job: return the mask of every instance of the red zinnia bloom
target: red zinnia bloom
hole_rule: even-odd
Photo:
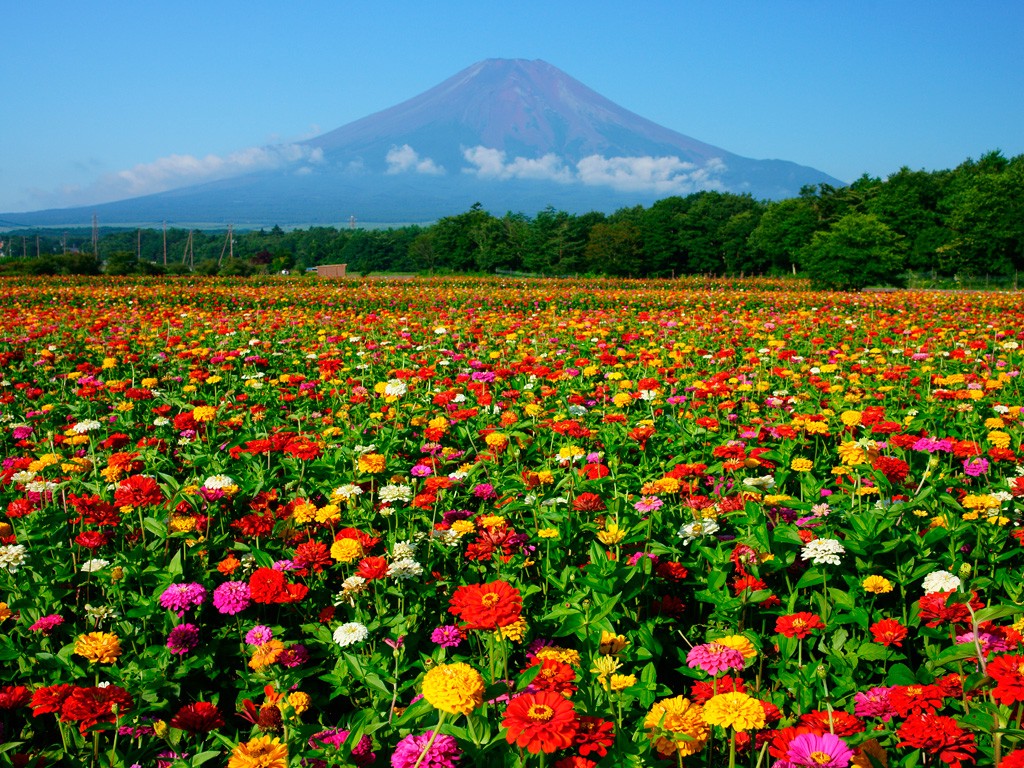
[[[386,557],[378,556],[372,556],[361,559],[354,574],[369,581],[385,578],[388,570],[388,561]]]
[[[541,752],[549,753],[571,746],[579,728],[579,724],[571,702],[559,694],[546,691],[521,694],[513,698],[506,709],[502,724],[507,730],[506,739],[509,744],[515,744],[533,754]]]
[[[933,713],[943,705],[944,696],[941,688],[935,685],[912,685],[908,686],[894,686],[889,692],[889,705],[901,718],[910,715],[919,715],[923,713]]]
[[[614,723],[597,717],[587,716],[580,716],[579,721],[579,729],[574,738],[574,744],[578,749],[580,755],[585,756],[595,752],[600,758],[606,756],[608,748],[614,743]]]
[[[297,602],[304,598],[309,589],[304,585],[286,583],[283,573],[270,568],[257,568],[250,577],[249,585],[251,598],[254,602],[264,604]]]
[[[996,687],[993,691],[994,697],[1002,704],[1011,705],[1018,702],[1024,701],[1024,656],[1018,655],[1004,655],[996,658],[986,668],[987,674],[996,681]]]
[[[787,727],[774,732],[768,747],[768,751],[771,756],[781,761],[785,761],[788,755],[790,744],[798,735],[815,732],[807,727]]]
[[[571,665],[552,658],[546,658],[534,657],[527,669],[528,670],[540,665],[541,669],[535,676],[527,688],[529,692],[542,690],[556,692],[568,696],[576,692],[575,682],[576,674]]]
[[[595,512],[602,511],[606,509],[605,503],[596,493],[586,492],[578,495],[573,502],[573,510],[581,512]]]
[[[75,686],[63,684],[41,687],[32,694],[31,703],[34,717],[44,714],[59,712],[64,702],[75,688]]]
[[[935,628],[945,623],[962,624],[967,624],[971,622],[971,611],[964,603],[955,603],[951,605],[947,605],[948,598],[954,593],[952,591],[936,592],[924,595],[919,601],[920,611],[920,618],[926,620],[926,626]],[[977,592],[972,592],[970,607],[975,613],[984,607],[984,603],[977,599]]]
[[[33,695],[25,686],[17,685],[13,686],[5,686],[0,689],[0,709],[9,710],[19,708],[29,703],[32,699]]]
[[[522,597],[518,589],[503,581],[497,581],[475,585],[465,585],[458,587],[450,599],[449,611],[460,618],[466,623],[465,628],[489,630],[507,626],[519,620],[522,609]]]
[[[847,737],[864,731],[864,723],[860,718],[841,710],[834,710],[830,713],[826,711],[817,710],[801,715],[798,725],[809,728],[820,734],[831,732],[840,737]]]
[[[1000,768],[1024,768],[1024,749],[1018,749],[1004,756],[998,767]]]
[[[302,543],[297,546],[293,558],[294,563],[301,568],[311,568],[318,573],[322,571],[324,567],[330,566],[333,562],[328,547],[319,541],[311,540]]]
[[[902,641],[907,637],[908,629],[895,619],[888,618],[879,621],[870,626],[870,630],[874,638],[875,642],[887,647],[893,645],[900,647],[902,646]]]
[[[778,617],[776,621],[775,632],[790,638],[796,637],[802,639],[808,637],[814,629],[823,629],[825,625],[818,615],[807,612],[799,612],[790,615]]]
[[[115,685],[103,687],[74,688],[70,694],[64,701],[61,708],[61,720],[65,722],[78,722],[80,731],[83,735],[89,728],[101,722],[108,722],[112,723],[129,712],[133,706],[133,699],[127,691]],[[117,716],[113,711],[117,706]]]
[[[165,501],[164,495],[155,479],[139,475],[135,475],[123,480],[115,491],[115,503],[120,507],[128,506],[134,508],[159,505]]]
[[[703,704],[715,695],[734,692],[747,692],[743,680],[725,675],[712,682],[704,681],[696,682],[691,686],[690,697],[694,703]]]
[[[939,716],[931,714],[912,715],[898,728],[898,735],[902,739],[897,746],[907,746],[925,751],[929,754],[937,756],[939,761],[953,768],[962,768],[964,763],[974,763],[976,749],[974,735],[963,731],[952,717]]]
[[[224,726],[225,722],[217,707],[209,702],[198,702],[181,707],[168,724],[172,727],[183,730],[194,735],[202,735]]]

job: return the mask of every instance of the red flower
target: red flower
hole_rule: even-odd
[[[944,695],[942,689],[935,685],[912,685],[908,686],[894,686],[889,693],[889,703],[891,708],[901,717],[926,713],[933,713],[943,705]]]
[[[535,657],[523,673],[538,666],[542,667],[527,687],[527,691],[551,691],[568,696],[576,692],[575,682],[576,674],[571,665],[552,658],[543,658]]]
[[[262,567],[255,570],[250,577],[249,585],[251,598],[255,603],[268,604],[282,602],[288,595],[285,585],[285,578],[282,572],[270,568]]]
[[[826,711],[817,710],[801,715],[798,725],[809,728],[820,734],[831,732],[840,737],[846,737],[865,731],[864,723],[860,718],[841,710],[834,710],[830,713]]]
[[[524,693],[513,698],[506,709],[502,724],[507,730],[506,739],[509,744],[515,744],[533,754],[541,752],[549,753],[571,746],[579,728],[579,724],[571,702],[559,694],[545,691],[534,693]]]
[[[775,632],[790,638],[796,637],[802,639],[808,637],[813,630],[825,628],[820,616],[807,612],[799,612],[790,615],[778,617],[776,621]]]
[[[101,722],[108,722],[112,723],[129,712],[133,706],[133,699],[127,691],[115,685],[103,687],[74,688],[61,706],[61,720],[65,722],[78,722],[80,731],[83,735],[89,728]],[[113,713],[116,706],[117,714]]]
[[[596,493],[586,492],[577,496],[573,502],[573,510],[580,512],[596,512],[605,510],[606,507],[602,499]]]
[[[920,618],[926,620],[927,627],[937,627],[945,623],[962,624],[967,624],[971,622],[971,612],[965,604],[960,603],[946,604],[953,591],[945,592],[936,592],[925,595],[919,600]],[[970,603],[971,608],[975,613],[984,607],[984,603],[977,599],[977,593],[973,591]]]
[[[579,721],[579,729],[574,738],[574,744],[582,756],[586,756],[595,752],[600,758],[606,756],[608,748],[614,744],[614,723],[597,717],[587,716],[580,716]]]
[[[879,621],[870,626],[870,630],[874,638],[875,642],[887,647],[894,645],[898,647],[902,647],[902,641],[907,637],[908,629],[895,619],[888,618]]]
[[[128,506],[134,508],[159,505],[165,501],[164,495],[155,479],[139,475],[135,475],[123,480],[115,491],[115,503],[120,507]]]
[[[1004,655],[996,658],[986,668],[987,674],[996,681],[996,687],[993,691],[994,698],[1002,704],[1011,705],[1018,702],[1024,701],[1024,656],[1018,655]]]
[[[97,531],[84,531],[75,536],[75,541],[78,545],[90,550],[96,549],[109,543],[109,536],[103,532]]]
[[[21,685],[9,686],[0,687],[0,709],[9,710],[19,708],[28,704],[32,700],[32,695],[26,687]]]
[[[34,717],[44,714],[59,712],[64,702],[75,688],[75,686],[64,684],[39,688],[32,694],[31,703]]]
[[[789,745],[798,735],[815,732],[811,729],[806,727],[787,727],[774,732],[770,741],[768,751],[771,756],[781,761],[785,761],[789,753]]]
[[[329,550],[322,542],[311,540],[302,543],[297,546],[293,558],[294,563],[302,569],[311,568],[318,573],[333,563]]]
[[[974,736],[962,730],[953,718],[928,714],[910,716],[898,729],[898,734],[901,739],[897,746],[907,746],[925,751],[930,755],[937,756],[939,761],[953,768],[961,768],[965,762],[973,764],[975,760],[973,753],[977,752]]]
[[[745,692],[746,688],[744,683],[741,679],[732,677],[727,674],[712,682],[704,681],[696,682],[691,686],[690,697],[694,703],[703,704],[715,695],[734,692]]]
[[[207,702],[198,702],[181,707],[168,724],[172,727],[183,730],[194,735],[202,735],[224,726],[225,722],[221,714],[216,706]]]
[[[999,764],[999,768],[1024,768],[1024,749],[1019,749],[1004,756],[1002,760]]]
[[[363,558],[359,563],[354,574],[369,581],[381,579],[386,577],[388,569],[388,562],[386,557],[376,556]]]
[[[504,581],[500,580],[483,584],[473,585],[465,585],[458,587],[450,599],[449,611],[464,620],[466,629],[477,629],[490,630],[511,625],[519,619],[522,611],[522,598],[519,590]]]

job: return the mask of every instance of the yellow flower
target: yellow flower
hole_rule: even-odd
[[[259,670],[276,662],[284,650],[284,645],[280,640],[273,639],[255,648],[247,665],[254,670]]]
[[[498,432],[491,432],[485,438],[485,443],[490,447],[499,449],[505,447],[508,442],[507,436]]]
[[[863,448],[857,442],[849,441],[841,444],[838,449],[839,456],[843,463],[850,466],[855,466],[865,463],[866,459],[866,454]]]
[[[13,613],[6,602],[0,602],[0,622],[2,622],[13,615]]]
[[[327,524],[341,521],[340,508],[333,504],[328,504],[315,511],[315,522]]]
[[[626,532],[615,523],[607,524],[606,530],[597,533],[597,537],[601,543],[610,546],[619,543],[625,538]]]
[[[571,461],[585,455],[585,451],[581,447],[574,445],[567,445],[559,449],[558,456],[561,461]]]
[[[423,697],[436,709],[452,714],[468,714],[481,705],[483,700],[484,682],[479,672],[467,664],[460,662],[439,665],[429,670],[424,677],[422,687]]]
[[[621,667],[621,663],[613,656],[609,655],[602,655],[595,658],[590,672],[596,675],[599,682],[603,685],[607,682],[609,677]]]
[[[994,430],[998,430],[1002,429],[1006,425],[1003,419],[999,417],[991,417],[984,420],[984,425],[987,429]]]
[[[862,582],[862,586],[865,591],[874,594],[884,594],[893,591],[893,584],[887,578],[876,575],[872,575],[865,578]]]
[[[746,731],[761,728],[765,725],[765,715],[764,710],[759,701],[742,692],[729,692],[714,696],[705,703],[703,715],[706,722],[711,725],[718,725],[724,728],[732,727],[737,731]]]
[[[216,416],[216,408],[211,406],[198,406],[192,410],[192,416],[195,421],[201,423],[212,421]]]
[[[115,662],[122,652],[118,638],[115,634],[102,632],[94,632],[81,635],[77,639],[73,654],[81,656],[94,663],[111,664]]]
[[[999,499],[993,495],[980,495],[970,494],[964,497],[961,503],[964,508],[973,510],[986,509],[995,509],[999,507],[1001,503]]]
[[[338,562],[347,563],[355,561],[363,556],[363,548],[359,541],[349,538],[342,538],[337,540],[332,544],[330,552],[331,556]]]
[[[358,463],[358,467],[359,471],[369,474],[376,474],[384,471],[386,462],[383,455],[372,453],[359,456]]]
[[[656,702],[645,717],[644,726],[655,750],[663,756],[678,756],[683,757],[694,754],[703,748],[710,734],[710,730],[703,716],[703,710],[700,705],[692,703],[682,695]]]
[[[804,458],[794,458],[791,463],[791,469],[797,472],[809,472],[813,467],[813,463],[811,460]]]
[[[751,659],[757,657],[757,650],[748,638],[743,635],[731,635],[716,639],[713,642],[738,651],[743,655],[744,659]]]
[[[549,527],[538,529],[538,537],[546,539],[553,539],[559,537],[559,533],[557,529]]]
[[[620,692],[636,684],[637,680],[635,675],[612,674],[610,680],[610,687],[613,692]]]
[[[862,416],[861,412],[849,410],[850,411],[844,411],[840,416],[842,423],[847,427],[860,425]]]
[[[511,624],[501,627],[495,632],[495,635],[502,638],[509,639],[515,642],[520,642],[524,639],[529,628],[526,619],[521,616],[519,619]]]
[[[295,506],[293,510],[292,517],[295,522],[300,525],[306,524],[312,522],[315,518],[317,508],[313,503],[305,502]]]
[[[1008,448],[1010,443],[1010,436],[1005,432],[998,430],[992,430],[987,435],[987,440],[995,446],[1002,448]]]
[[[612,632],[602,630],[599,646],[599,652],[604,655],[614,655],[620,653],[630,642],[622,635],[617,635]]]
[[[288,694],[288,703],[292,708],[296,714],[300,715],[309,710],[312,704],[312,700],[308,693],[300,691],[296,691]]]
[[[268,735],[264,735],[239,744],[234,749],[228,763],[228,768],[287,768],[288,762],[287,748],[278,738]]]
[[[563,648],[559,646],[549,646],[538,651],[535,655],[541,659],[550,658],[570,665],[576,667],[580,666],[581,660],[578,652],[574,650]]]
[[[450,529],[461,536],[474,532],[476,529],[474,522],[470,520],[459,520],[453,522]]]
[[[506,523],[506,518],[499,515],[489,515],[479,518],[479,522],[482,527],[487,528],[499,527]]]

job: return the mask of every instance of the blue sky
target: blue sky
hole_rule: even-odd
[[[335,128],[416,95],[482,58],[542,58],[619,104],[676,131],[747,157],[787,159],[850,181],[864,173],[883,177],[905,165],[915,169],[947,168],[996,148],[1008,156],[1024,153],[1024,3],[950,0],[865,2],[788,1],[646,2],[413,2],[314,0],[293,3],[232,0],[79,3],[36,0],[5,3],[0,51],[0,212],[101,202],[201,180],[248,163],[269,145],[286,144]]]

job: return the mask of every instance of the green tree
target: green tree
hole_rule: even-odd
[[[875,216],[870,214],[851,213],[838,220],[828,231],[816,233],[808,246],[804,248],[801,256],[804,267],[815,287],[857,291],[873,284],[903,285],[905,279],[901,238]]]
[[[747,239],[750,249],[750,271],[780,273],[795,271],[799,267],[798,255],[810,242],[819,225],[817,215],[811,202],[804,197],[770,203]]]

